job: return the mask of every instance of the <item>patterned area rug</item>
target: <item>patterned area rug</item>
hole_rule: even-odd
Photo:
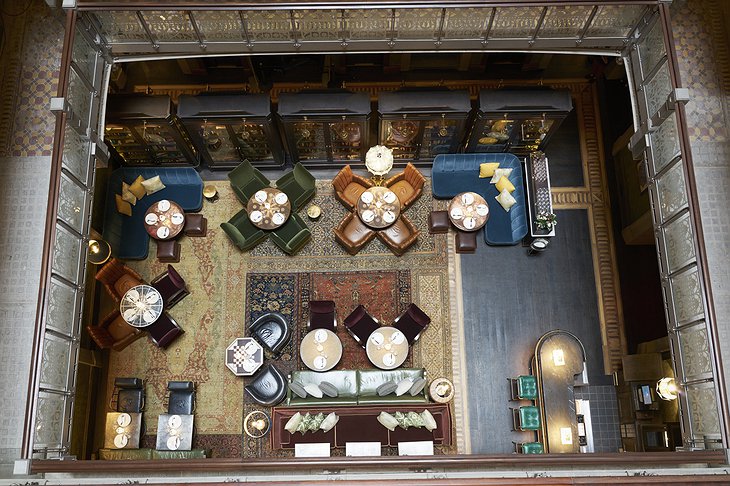
[[[449,276],[446,235],[428,235],[427,217],[432,208],[444,208],[444,202],[432,199],[428,180],[420,199],[404,212],[421,231],[418,241],[403,257],[396,257],[376,239],[355,256],[348,255],[334,239],[332,231],[346,211],[334,197],[330,181],[317,181],[317,194],[313,201],[323,209],[323,216],[315,223],[306,219],[313,233],[313,239],[294,257],[285,255],[268,240],[249,253],[242,253],[230,242],[219,226],[242,208],[227,182],[215,181],[220,197],[215,203],[205,202],[202,212],[208,219],[208,235],[203,238],[181,237],[181,261],[174,265],[186,281],[190,294],[169,311],[186,332],[165,351],[160,351],[146,339],[140,339],[123,351],[109,354],[108,394],[112,392],[114,376],[137,376],[145,379],[147,395],[145,422],[146,443],[153,443],[159,414],[165,412],[166,384],[172,380],[192,380],[197,383],[196,432],[194,446],[212,449],[214,457],[255,457],[263,452],[258,446],[242,447],[243,391],[244,380],[231,374],[223,362],[224,350],[236,337],[243,336],[250,318],[269,309],[276,310],[278,295],[291,291],[291,298],[300,300],[288,310],[301,319],[303,292],[315,292],[316,298],[336,300],[341,319],[360,301],[383,322],[390,321],[412,300],[432,318],[432,322],[410,354],[411,366],[426,368],[429,377],[452,377],[452,337],[449,306]],[[167,268],[154,258],[156,248],[152,241],[148,260],[127,263],[149,281]],[[371,366],[362,350],[343,356],[341,367]],[[262,288],[275,288],[270,279],[276,279],[282,289],[269,298],[259,294]],[[395,293],[381,304],[371,300],[373,292],[383,296],[386,288]],[[342,335],[343,344],[352,340],[348,335]],[[290,350],[289,358],[295,361],[299,357]],[[245,308],[247,297],[252,304]]]

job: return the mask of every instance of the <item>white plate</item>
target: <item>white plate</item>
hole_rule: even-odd
[[[257,223],[261,221],[263,217],[262,213],[259,211],[252,211],[250,215],[249,216],[250,220],[254,223]]]
[[[125,447],[128,443],[128,436],[124,434],[119,434],[114,437],[114,443],[115,447],[120,449]]]
[[[133,320],[137,313],[137,309],[135,308],[130,308],[125,310],[123,316],[126,321],[128,321]]]
[[[159,293],[155,291],[149,291],[145,296],[145,301],[150,304],[153,304],[158,302],[160,297]]]
[[[487,215],[489,210],[487,205],[485,204],[481,204],[477,205],[476,210],[477,214],[481,216],[485,216]]]
[[[316,356],[313,361],[314,367],[317,369],[324,369],[327,365],[327,359],[323,356]]]
[[[385,202],[390,204],[394,202],[397,198],[396,194],[392,191],[388,191],[383,195],[383,199]]]
[[[243,347],[244,352],[250,356],[254,356],[258,349],[258,347],[255,342],[251,341],[248,341]]]
[[[405,336],[399,331],[395,331],[391,336],[391,340],[394,344],[398,345],[402,343],[405,339]]]
[[[275,213],[272,217],[272,222],[276,225],[280,225],[284,223],[286,219],[284,215],[281,213]]]
[[[378,346],[382,345],[385,339],[384,338],[383,334],[379,332],[375,332],[371,334],[370,339],[374,344]]]
[[[472,217],[468,217],[463,220],[463,224],[465,228],[469,229],[473,229],[476,225],[476,220]]]
[[[136,302],[139,300],[140,296],[139,291],[135,289],[131,289],[125,294],[126,300],[127,300],[131,302]]]
[[[185,218],[183,214],[179,213],[174,213],[171,217],[171,222],[174,224],[178,225],[184,223]]]
[[[275,197],[275,202],[280,205],[284,205],[288,201],[288,197],[285,193],[281,192],[282,193],[278,193]]]
[[[383,220],[388,223],[391,223],[395,221],[395,214],[391,211],[386,211],[383,215]]]
[[[257,202],[262,203],[266,201],[267,199],[267,194],[265,191],[261,190],[255,193],[254,197]]]
[[[459,219],[463,218],[463,210],[458,207],[454,207],[456,208],[452,208],[450,213],[451,217],[458,220]]]
[[[469,193],[464,193],[461,198],[463,203],[463,204],[468,205],[472,204],[474,202],[474,198],[473,194]]]
[[[166,444],[169,450],[177,450],[180,446],[180,438],[177,436],[172,436],[167,439],[167,440]]]
[[[364,222],[370,222],[374,220],[375,215],[373,211],[369,210],[366,210],[362,212],[361,216]]]
[[[157,223],[158,221],[158,216],[154,213],[150,213],[145,216],[145,223],[149,225],[153,225]]]
[[[152,323],[156,320],[156,317],[154,313],[150,311],[144,311],[143,314],[143,320],[147,323],[151,324]]]
[[[383,355],[382,360],[384,365],[388,366],[392,366],[394,365],[396,360],[394,354],[392,353],[387,353]]]
[[[170,201],[163,199],[158,202],[158,210],[164,212],[169,210],[171,206]]]
[[[328,333],[323,329],[319,329],[315,331],[314,337],[314,341],[318,343],[322,343],[326,341],[328,338]]]
[[[176,429],[180,427],[182,423],[182,418],[178,415],[173,415],[168,418],[168,427]]]
[[[165,226],[159,227],[156,233],[159,238],[164,239],[168,237],[170,233],[170,229]]]
[[[117,424],[122,427],[126,427],[130,425],[131,421],[131,416],[127,413],[121,413],[117,418]]]
[[[365,204],[369,204],[373,202],[374,197],[372,193],[366,191],[364,192],[363,192],[360,198]]]

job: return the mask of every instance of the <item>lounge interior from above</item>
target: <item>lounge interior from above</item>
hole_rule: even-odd
[[[634,124],[626,72],[615,58],[580,55],[476,53],[247,56],[119,63],[112,72],[103,130],[109,162],[96,169],[84,306],[84,327],[77,375],[71,452],[81,459],[227,458],[260,459],[340,456],[579,453],[673,451],[683,446],[645,169],[627,148]]]

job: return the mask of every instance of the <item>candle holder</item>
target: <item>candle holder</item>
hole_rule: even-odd
[[[244,432],[250,437],[257,439],[264,437],[270,431],[271,421],[267,414],[262,411],[256,410],[249,413],[244,420]]]

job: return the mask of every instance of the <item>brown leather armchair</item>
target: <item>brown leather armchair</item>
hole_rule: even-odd
[[[421,195],[426,179],[416,168],[413,164],[408,163],[403,172],[397,174],[386,181],[386,186],[397,195],[403,208],[407,208]]]
[[[392,225],[386,229],[382,230],[377,233],[377,237],[397,255],[400,256],[416,241],[420,232],[405,216],[401,214],[397,221]]]
[[[143,284],[143,280],[139,274],[115,258],[111,258],[97,273],[95,278],[103,284],[107,291],[116,301],[120,301],[126,292],[134,286]]]
[[[373,183],[369,180],[353,173],[350,166],[346,164],[332,181],[335,192],[335,197],[347,207],[352,210],[355,207],[360,196],[366,189],[372,187]]]
[[[112,349],[119,352],[144,335],[144,332],[129,325],[122,317],[118,309],[112,312],[103,319],[99,324],[87,326],[87,330],[90,336],[100,349]]]
[[[335,240],[343,246],[349,254],[354,255],[358,253],[368,242],[372,240],[375,235],[374,231],[365,225],[355,213],[351,212],[346,216],[334,230]]]

